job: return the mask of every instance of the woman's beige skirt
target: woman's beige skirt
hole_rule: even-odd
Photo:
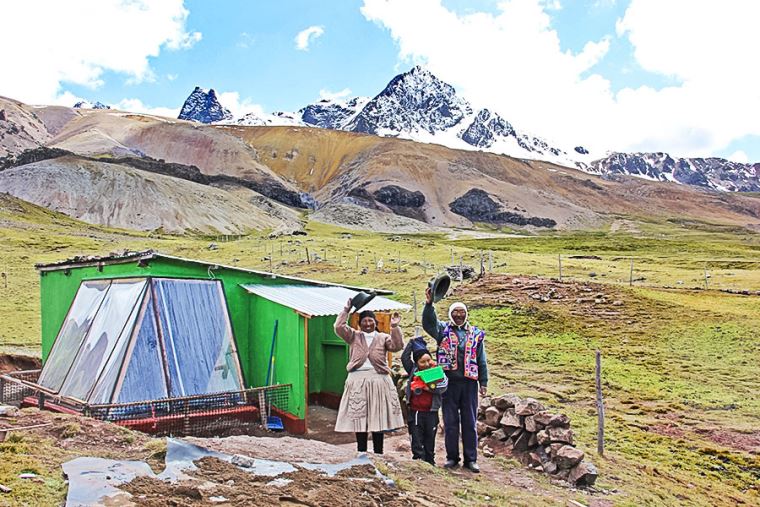
[[[335,432],[379,432],[397,429],[405,426],[397,393],[390,376],[386,374],[379,374],[374,370],[350,371],[347,377],[339,409],[335,428]]]

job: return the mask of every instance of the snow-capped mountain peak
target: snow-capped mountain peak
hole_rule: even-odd
[[[314,104],[311,104],[299,110],[298,113],[303,123],[309,126],[332,129],[344,129],[365,106],[370,99],[367,97],[356,97],[347,101],[323,99]]]
[[[195,88],[187,98],[178,117],[179,119],[195,121],[203,123],[210,123],[233,119],[232,113],[227,109],[222,106],[214,89],[207,90],[197,86]]]
[[[454,87],[442,81],[422,67],[416,66],[409,71],[398,75],[391,80],[382,92],[368,102],[360,113],[346,126],[346,130],[373,134],[388,135],[407,133],[425,132],[432,134],[456,126],[473,111],[469,103],[457,95]]]
[[[75,103],[73,107],[79,109],[111,109],[111,107],[99,101],[92,103],[86,100]]]

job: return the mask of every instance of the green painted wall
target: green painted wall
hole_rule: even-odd
[[[100,270],[96,267],[82,267],[70,268],[68,276],[64,270],[41,272],[42,362],[47,359],[53,344],[82,280],[109,278],[149,277],[188,278],[211,279],[207,266],[178,260],[157,258],[151,260],[147,266],[139,267],[136,261],[128,263],[105,265]],[[212,272],[213,277],[222,281],[245,380],[247,387],[257,387],[263,385],[270,348],[274,316],[267,313],[255,313],[267,317],[255,319],[257,326],[252,323],[252,301],[257,298],[247,293],[240,285],[253,283],[268,284],[292,284],[292,280],[270,277],[232,269],[220,268]],[[277,380],[284,383],[293,382],[294,390],[300,388],[303,393],[303,346],[300,346],[301,354],[297,359],[282,351],[277,369],[287,373],[295,367],[291,363],[300,365],[301,375],[300,380],[278,374]],[[290,335],[279,334],[293,340],[294,325],[289,329]],[[291,319],[300,317],[291,310],[286,309]],[[304,411],[300,410],[292,412],[302,418]],[[283,314],[280,326],[287,320]],[[301,326],[300,336],[302,344],[303,331]],[[291,405],[295,394],[291,393]]]
[[[248,361],[251,365],[254,385],[264,385],[269,360],[275,320],[278,324],[274,352],[274,367],[273,384],[283,383],[292,385],[287,407],[280,407],[303,419],[306,413],[304,318],[292,309],[255,295],[249,295],[250,307],[250,330],[248,334],[250,344]]]
[[[342,394],[347,373],[345,368],[348,361],[348,348],[345,342],[334,333],[333,326],[336,316],[323,316],[310,319],[309,324],[309,393],[316,393],[325,392]]]

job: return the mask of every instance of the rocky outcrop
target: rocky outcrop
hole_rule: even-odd
[[[419,191],[411,191],[396,185],[387,185],[375,191],[373,194],[376,200],[389,206],[395,206],[419,208],[423,206],[425,202],[425,197],[423,193]]]
[[[474,222],[483,222],[497,224],[509,224],[521,226],[531,225],[537,227],[543,227],[550,228],[556,226],[556,221],[550,218],[532,217],[527,217],[518,213],[504,210],[502,205],[491,198],[488,193],[480,189],[472,189],[449,204],[450,211],[465,217]]]
[[[206,124],[225,120],[232,120],[233,116],[229,110],[222,106],[214,89],[205,90],[197,86],[186,99],[178,117],[179,119],[195,121]]]

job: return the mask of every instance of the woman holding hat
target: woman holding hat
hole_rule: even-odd
[[[394,352],[402,350],[404,344],[401,330],[399,326],[401,318],[398,313],[394,313],[391,319],[391,333],[387,334],[377,331],[377,319],[372,311],[362,311],[359,315],[360,330],[355,330],[347,325],[348,318],[352,305],[350,298],[334,324],[335,333],[349,345],[348,373],[335,427],[336,432],[355,432],[358,452],[365,452],[367,448],[368,432],[372,433],[373,449],[376,454],[383,454],[383,433],[405,426],[398,396],[390,375],[390,369],[387,363],[387,352]]]

